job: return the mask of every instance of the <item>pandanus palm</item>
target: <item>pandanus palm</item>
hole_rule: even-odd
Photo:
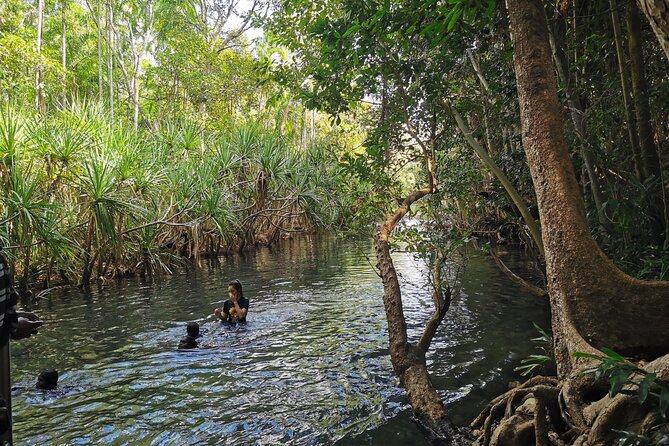
[[[94,263],[101,253],[101,249],[107,244],[115,244],[117,240],[117,230],[116,221],[123,212],[138,212],[142,210],[122,197],[118,187],[115,168],[115,163],[108,158],[99,153],[92,155],[84,161],[81,173],[78,174],[78,185],[81,201],[81,213],[87,221],[87,229],[83,249],[83,270],[80,285],[85,286],[90,283]]]
[[[67,174],[81,154],[91,150],[96,142],[96,128],[82,116],[72,113],[58,115],[52,119],[47,120],[40,116],[29,121],[28,128],[29,137],[34,147],[35,154],[43,159],[47,178],[50,183],[47,189],[47,194],[52,201],[67,180],[63,178]]]
[[[277,178],[281,176],[286,160],[286,155],[284,146],[279,136],[275,134],[265,134],[262,138],[259,152],[256,156],[257,167],[259,168],[256,174],[256,182],[257,202],[260,209],[264,207],[268,197],[270,182],[276,182]]]
[[[23,116],[7,104],[0,111],[0,176],[1,182],[6,192],[9,192],[11,176],[22,149],[27,143]]]
[[[66,258],[70,256],[69,242],[60,234],[56,228],[57,221],[56,206],[48,202],[41,189],[43,181],[40,175],[34,173],[29,166],[23,172],[13,171],[10,180],[10,192],[4,197],[7,212],[10,216],[9,229],[10,240],[18,246],[18,252],[21,259],[21,272],[18,282],[20,289],[26,289],[31,277],[31,260],[41,251],[46,257],[57,260]]]

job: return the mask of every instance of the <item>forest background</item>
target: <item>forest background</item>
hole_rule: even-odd
[[[287,3],[280,5],[220,2],[6,1],[0,5],[0,90],[3,102],[0,130],[3,198],[2,240],[16,262],[21,289],[46,286],[57,278],[82,284],[131,271],[150,273],[171,263],[165,252],[195,257],[276,241],[282,232],[305,227],[365,226],[376,222],[409,187],[419,167],[409,126],[432,146],[439,161],[439,193],[432,206],[451,221],[460,234],[489,231],[504,239],[519,239],[537,251],[536,200],[522,150],[507,19],[496,2],[452,2],[442,18],[419,30],[417,13],[403,17],[408,28],[393,42],[358,42],[360,31],[348,5]],[[665,252],[664,157],[668,143],[666,60],[648,24],[626,4],[576,4],[560,1],[552,22],[566,130],[593,235],[622,269],[641,278],[665,278],[669,265]],[[373,24],[383,19],[384,2],[366,13]],[[266,26],[265,34],[251,42],[244,35],[253,26]]]

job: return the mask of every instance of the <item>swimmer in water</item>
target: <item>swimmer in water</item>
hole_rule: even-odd
[[[35,387],[40,390],[52,390],[56,389],[58,382],[59,376],[57,370],[53,369],[44,369],[39,375],[36,382]]]
[[[197,338],[200,337],[200,328],[198,322],[189,322],[187,325],[187,336],[181,339],[178,346],[178,349],[194,349],[198,348]]]
[[[249,304],[249,300],[243,297],[242,285],[239,280],[235,279],[228,284],[228,292],[230,299],[224,302],[223,311],[221,308],[217,308],[213,311],[217,318],[224,322],[231,323],[246,323],[246,317],[248,313]]]

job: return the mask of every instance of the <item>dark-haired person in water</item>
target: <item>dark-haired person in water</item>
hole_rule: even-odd
[[[56,369],[44,369],[39,375],[36,382],[35,387],[41,390],[52,390],[56,389],[58,382],[59,375]]]
[[[197,339],[200,335],[199,324],[196,322],[189,322],[187,325],[187,336],[181,339],[178,346],[178,349],[193,349],[198,348],[198,344]]]
[[[223,308],[215,308],[214,313],[221,321],[229,323],[246,323],[246,319],[248,312],[249,304],[249,300],[243,296],[242,286],[239,280],[235,279],[228,284],[228,292],[230,299],[225,301]]]

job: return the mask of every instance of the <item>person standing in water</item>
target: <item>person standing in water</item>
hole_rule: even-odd
[[[235,279],[228,284],[228,292],[230,299],[225,301],[223,308],[215,308],[214,313],[221,321],[231,323],[246,323],[246,317],[248,313],[249,304],[249,300],[243,296],[242,285],[239,280]]]

